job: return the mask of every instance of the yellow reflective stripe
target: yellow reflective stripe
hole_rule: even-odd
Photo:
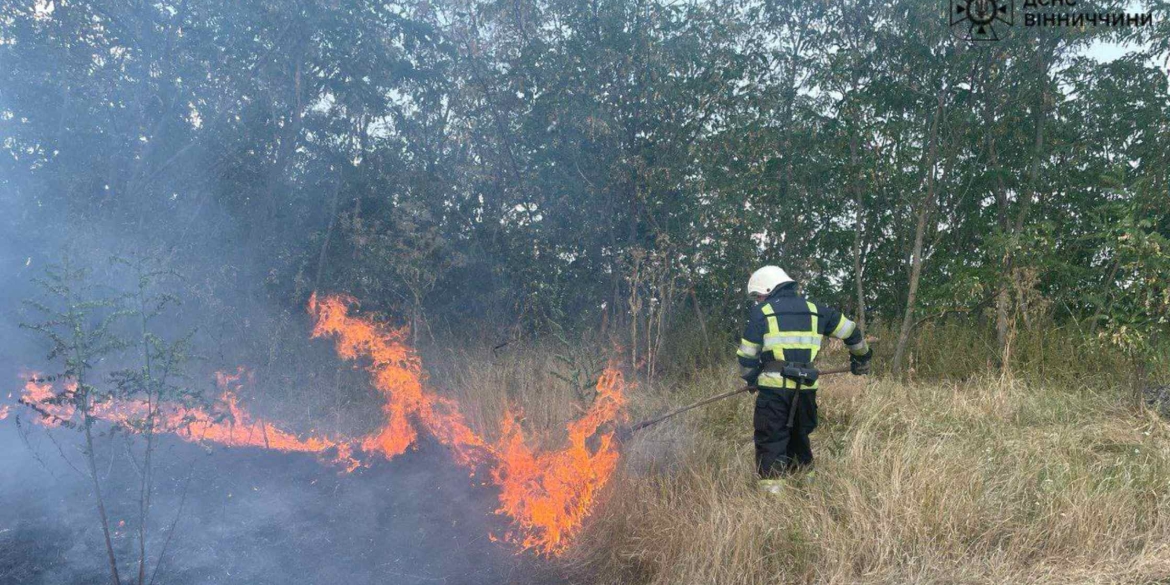
[[[757,380],[757,386],[769,388],[795,388],[795,383],[783,377],[778,373],[764,372],[760,374]]]
[[[822,336],[816,333],[811,333],[808,331],[795,330],[797,331],[780,331],[773,333],[766,334],[764,337],[764,344],[765,348],[770,348],[781,345],[787,349],[814,349],[819,350],[822,342]]]
[[[781,331],[774,310],[770,304],[762,305],[761,310],[767,319],[767,331],[763,339],[763,346],[765,350],[785,349],[802,350],[809,350],[812,354],[811,358],[814,359],[822,344],[822,338],[818,325],[817,307],[813,302],[805,301],[810,313],[810,329],[804,330]]]
[[[842,315],[839,324],[832,333],[831,336],[840,339],[844,339],[850,336],[856,328],[856,323],[847,318]]]
[[[778,372],[766,372],[761,372],[757,380],[757,387],[794,389],[798,386],[795,381],[785,378]],[[801,386],[801,389],[817,389],[817,382],[809,386]]]
[[[863,355],[869,351],[868,345],[864,337],[861,341],[856,344],[852,345],[846,345],[852,355]]]
[[[772,348],[778,346],[782,346],[786,349],[820,349],[822,338],[820,335],[809,335],[808,332],[780,332],[776,334],[769,334],[764,336],[764,348]]]
[[[751,342],[743,338],[737,352],[737,356],[748,358],[754,358],[760,354],[762,345]]]
[[[770,303],[765,303],[761,308],[762,313],[765,315],[767,326],[767,334],[774,334],[778,329],[778,323],[777,318],[774,313],[774,310]]]

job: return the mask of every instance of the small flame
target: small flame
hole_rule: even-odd
[[[75,407],[73,403],[73,393],[76,388],[76,382],[72,381],[67,382],[66,391],[59,396],[54,392],[52,383],[47,381],[36,371],[22,376],[26,381],[20,402],[34,409],[42,415],[39,422],[45,426],[52,427],[71,422],[75,412]]]

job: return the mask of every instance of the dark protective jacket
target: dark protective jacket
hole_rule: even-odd
[[[816,358],[824,334],[844,340],[852,355],[860,356],[868,353],[868,346],[861,331],[855,323],[833,308],[812,302],[797,293],[795,283],[787,283],[774,290],[765,301],[752,308],[737,354],[742,376],[748,383],[767,388],[796,388],[796,382],[785,378],[777,371],[761,371],[764,365],[773,360],[811,364]],[[801,387],[810,389],[818,386],[814,383]]]

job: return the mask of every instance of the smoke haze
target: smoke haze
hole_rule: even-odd
[[[506,522],[490,514],[496,499],[491,488],[470,488],[467,473],[449,463],[442,447],[428,442],[396,459],[348,474],[327,468],[310,455],[272,453],[256,449],[206,448],[164,437],[160,448],[153,524],[162,527],[148,541],[149,550],[160,551],[170,522],[179,517],[157,583],[218,583],[281,584],[292,583],[537,583],[542,577],[534,560],[516,556],[508,544],[490,542],[489,534],[502,532]],[[27,449],[13,424],[2,424],[0,436],[0,582],[27,584],[99,583],[108,580],[102,540],[87,479],[65,465],[42,429],[30,429]],[[137,480],[134,469],[114,438],[112,449],[101,458],[111,517],[117,551],[133,559]],[[76,437],[72,432],[57,438],[65,452],[76,453]]]

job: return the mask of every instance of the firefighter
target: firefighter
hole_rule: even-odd
[[[795,281],[781,268],[769,265],[756,270],[750,277],[747,288],[748,295],[754,302],[737,354],[742,377],[757,393],[754,414],[754,439],[760,488],[766,492],[777,493],[783,488],[783,476],[798,469],[809,469],[813,461],[809,434],[817,427],[817,371],[812,365],[821,346],[822,336],[827,335],[843,340],[850,353],[850,368],[853,375],[868,375],[872,351],[858,325],[835,309],[815,303],[798,294]]]

